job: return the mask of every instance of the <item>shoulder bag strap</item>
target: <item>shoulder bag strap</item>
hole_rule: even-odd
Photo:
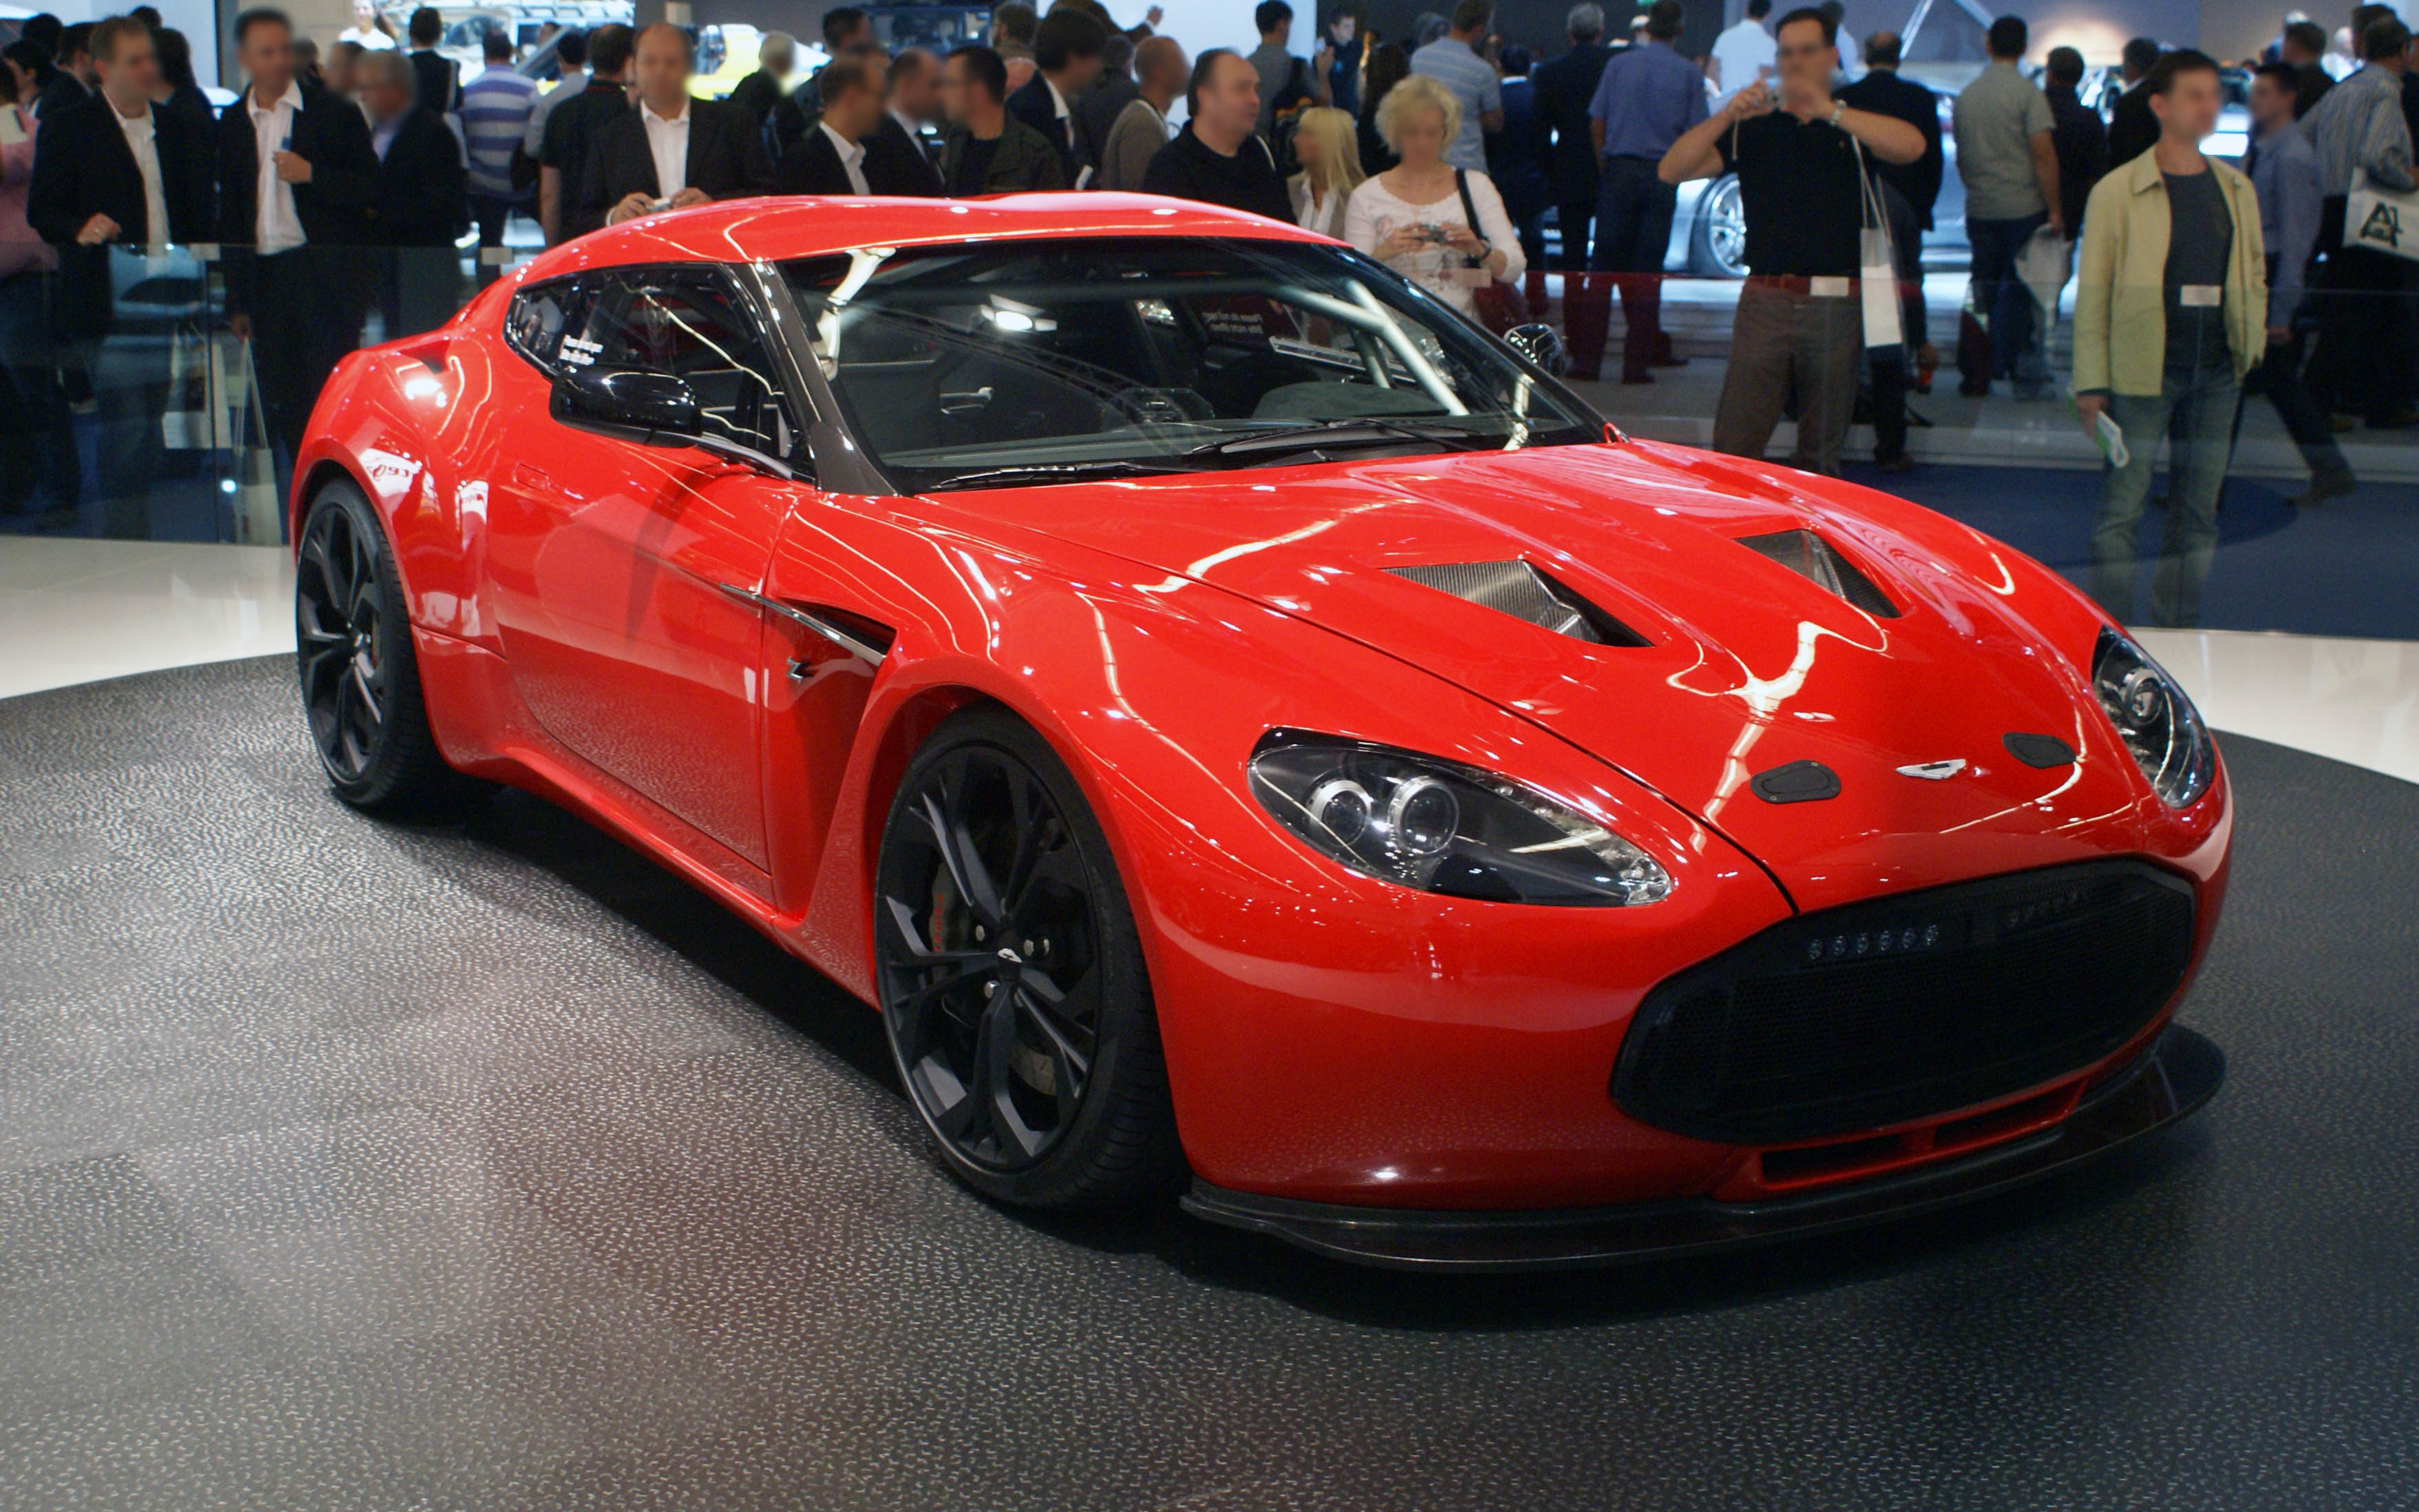
[[[1468,183],[1467,171],[1457,168],[1454,171],[1457,193],[1464,210],[1467,224],[1473,236],[1479,235],[1479,217]],[[1471,257],[1465,259],[1471,267],[1478,266],[1481,259]]]

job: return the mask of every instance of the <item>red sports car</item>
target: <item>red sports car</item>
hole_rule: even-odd
[[[2171,1017],[2217,924],[2231,808],[2214,744],[2182,692],[2104,614],[2049,571],[1971,530],[1888,496],[1771,466],[1626,439],[1552,378],[1550,352],[1502,345],[1371,260],[1290,226],[1147,197],[1085,194],[953,202],[746,201],[633,221],[536,258],[436,332],[351,356],[320,397],[293,491],[301,694],[335,792],[369,810],[427,802],[468,774],[544,793],[638,844],[882,1011],[904,1088],[948,1167],[994,1199],[1062,1209],[1179,1189],[1189,1211],[1356,1259],[1427,1268],[1576,1263],[1763,1240],[1924,1208],[2041,1175],[2182,1116],[2215,1091],[2224,1057]]]

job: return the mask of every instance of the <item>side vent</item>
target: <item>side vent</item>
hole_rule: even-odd
[[[1874,583],[1820,536],[1808,530],[1794,530],[1733,538],[1736,543],[1795,572],[1868,614],[1884,618],[1897,618],[1901,611]]]
[[[1652,642],[1524,560],[1433,564],[1389,569],[1391,574],[1579,640],[1610,646],[1643,647]]]

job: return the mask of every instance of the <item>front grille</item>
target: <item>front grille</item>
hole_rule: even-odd
[[[2189,964],[2194,932],[2194,893],[2186,881],[2140,862],[2107,862],[2056,868],[1905,894],[1791,919],[1657,986],[1644,1000],[1623,1044],[1611,1087],[1616,1104],[1641,1121],[1696,1137],[1738,1144],[1769,1144],[1826,1137],[1950,1113],[2041,1083],[2110,1054],[2150,1020],[2177,989]]]

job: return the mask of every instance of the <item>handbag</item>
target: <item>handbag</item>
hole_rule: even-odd
[[[1859,284],[1866,347],[1900,347],[1904,344],[1901,297],[1894,244],[1886,209],[1868,169],[1862,144],[1850,134],[1856,156],[1860,190]]]
[[[2358,246],[2408,260],[2419,261],[2419,191],[2397,191],[2376,185],[2364,169],[2355,168],[2347,199],[2343,239],[2346,246]]]
[[[1492,334],[1501,337],[1526,319],[1526,312],[1521,308],[1512,286],[1490,278],[1471,287],[1473,309],[1479,322]],[[1456,169],[1455,175],[1456,188],[1465,212],[1466,223],[1474,234],[1480,223],[1468,184],[1466,170]],[[1480,266],[1484,259],[1473,259],[1470,266]]]

